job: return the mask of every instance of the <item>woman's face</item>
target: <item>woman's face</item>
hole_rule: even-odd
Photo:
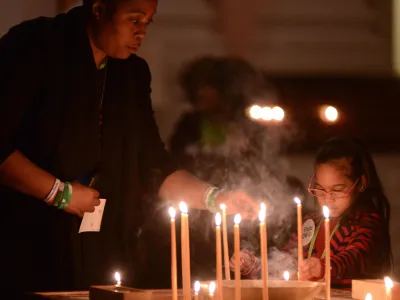
[[[111,14],[105,11],[105,7],[103,1],[97,1],[93,6],[94,13],[97,20],[96,37],[96,47],[111,57],[122,59],[128,58],[131,54],[135,54],[140,47],[142,42],[146,35],[148,26],[151,22],[157,7],[157,0],[128,0],[119,2],[112,16]]]
[[[331,217],[340,217],[353,203],[355,199],[356,193],[354,186],[355,182],[350,179],[351,167],[346,158],[334,160],[329,162],[317,165],[315,172],[315,188],[317,191],[317,199],[320,206],[326,206],[329,208]]]

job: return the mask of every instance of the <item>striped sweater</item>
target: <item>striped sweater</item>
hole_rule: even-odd
[[[390,249],[386,249],[385,245],[388,234],[386,231],[385,222],[378,214],[365,212],[364,213],[356,212],[354,217],[346,221],[342,220],[338,228],[332,237],[330,245],[331,251],[331,267],[332,285],[336,288],[350,288],[352,278],[380,278],[388,271],[388,267],[385,262],[389,261]],[[324,240],[324,233],[323,226],[321,226],[311,256],[320,258],[324,249],[317,246]],[[293,235],[284,249],[287,251],[292,251],[297,254],[297,233]],[[322,216],[316,214],[304,219],[312,219],[317,227],[321,220]],[[304,259],[308,258],[310,242],[304,248]],[[324,260],[321,258],[322,270],[320,277],[314,280],[318,280],[322,279],[324,275]]]

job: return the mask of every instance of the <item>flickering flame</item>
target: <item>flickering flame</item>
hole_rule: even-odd
[[[115,279],[117,282],[117,286],[120,286],[121,284],[121,277],[119,272],[115,272],[115,276],[114,274]]]
[[[330,218],[329,217],[329,208],[327,206],[323,206],[323,214],[326,219]]]
[[[297,197],[295,197],[294,200],[297,205],[301,205],[301,200]]]
[[[176,210],[172,207],[169,208],[169,213],[171,220],[175,219],[176,214]]]
[[[194,290],[196,294],[198,294],[200,290],[200,282],[198,281],[196,281],[194,285]]]
[[[285,281],[289,281],[290,277],[290,273],[287,271],[285,271],[283,275]]]
[[[259,211],[259,220],[260,222],[264,222],[266,217],[266,211],[262,209]]]
[[[239,225],[241,221],[241,215],[240,214],[236,214],[234,218],[234,223],[237,225]]]
[[[249,110],[249,114],[251,118],[257,120],[261,118],[262,116],[262,109],[261,107],[257,105],[253,105]]]
[[[215,218],[215,220],[216,226],[220,226],[222,221],[222,218],[220,213],[216,213]]]
[[[181,213],[186,214],[188,213],[188,208],[185,202],[181,201],[179,204],[179,206]]]
[[[222,210],[226,210],[226,205],[225,204],[221,204],[220,207]]]
[[[394,285],[392,280],[388,277],[384,277],[384,281],[386,289],[388,290],[392,289]]]
[[[275,106],[272,110],[272,114],[273,118],[277,121],[281,121],[283,120],[285,115],[284,111],[281,107]]]
[[[264,211],[266,211],[266,204],[262,202],[260,205],[260,209]]]
[[[372,296],[369,292],[368,294],[366,294],[365,300],[373,300]]]
[[[215,282],[211,282],[209,285],[209,294],[212,295],[214,294],[216,287],[216,286]]]

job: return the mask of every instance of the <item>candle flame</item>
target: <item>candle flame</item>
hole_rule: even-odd
[[[295,197],[294,200],[297,205],[301,205],[301,200],[297,197]]]
[[[115,272],[115,275],[114,275],[116,282],[117,280],[117,285],[120,285],[121,283],[121,277],[119,272]]]
[[[222,210],[226,210],[226,205],[225,204],[221,204],[220,207]]]
[[[212,295],[214,294],[216,287],[216,286],[215,282],[211,282],[209,285],[209,294]]]
[[[215,218],[215,222],[217,226],[220,226],[222,221],[222,218],[220,213],[216,213]]]
[[[241,215],[240,214],[236,214],[234,218],[234,223],[237,225],[239,225],[241,221]]]
[[[325,218],[328,219],[329,217],[329,208],[327,206],[323,206],[323,213]]]
[[[261,209],[259,212],[259,220],[260,222],[264,222],[266,217],[266,211]]]
[[[266,211],[266,204],[262,202],[260,205],[260,209],[263,211]]]
[[[185,202],[181,201],[179,204],[179,206],[181,213],[186,214],[188,213],[188,208]]]
[[[194,289],[195,293],[198,293],[200,290],[200,282],[198,281],[196,281],[194,285]]]
[[[289,281],[290,277],[290,273],[287,271],[285,271],[283,275],[285,281]]]
[[[368,294],[366,294],[365,300],[373,300],[372,296],[369,292]]]
[[[394,285],[392,280],[388,277],[384,277],[384,281],[386,289],[390,289],[389,290],[393,288]]]
[[[171,220],[175,219],[176,214],[176,210],[172,207],[169,208],[169,213]]]

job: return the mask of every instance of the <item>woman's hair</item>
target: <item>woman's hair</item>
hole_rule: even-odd
[[[213,88],[217,91],[224,102],[235,109],[244,109],[250,102],[252,98],[256,96],[263,88],[263,79],[260,73],[255,69],[245,60],[238,58],[210,56],[205,56],[194,60],[184,66],[179,75],[179,82],[189,101],[192,105],[196,103],[196,92],[200,86],[209,86]]]
[[[391,210],[389,201],[385,194],[381,181],[379,177],[371,154],[365,144],[358,139],[345,137],[342,136],[329,139],[324,143],[318,152],[315,162],[315,166],[337,159],[346,158],[350,167],[348,177],[354,182],[358,179],[357,187],[361,187],[362,183],[361,178],[364,175],[366,183],[362,192],[360,191],[357,198],[350,209],[349,216],[353,212],[367,210],[375,212],[381,216],[385,223],[385,230],[388,236],[385,238],[386,242],[385,248],[391,253],[391,248],[389,229]],[[391,254],[388,264],[390,268]]]

